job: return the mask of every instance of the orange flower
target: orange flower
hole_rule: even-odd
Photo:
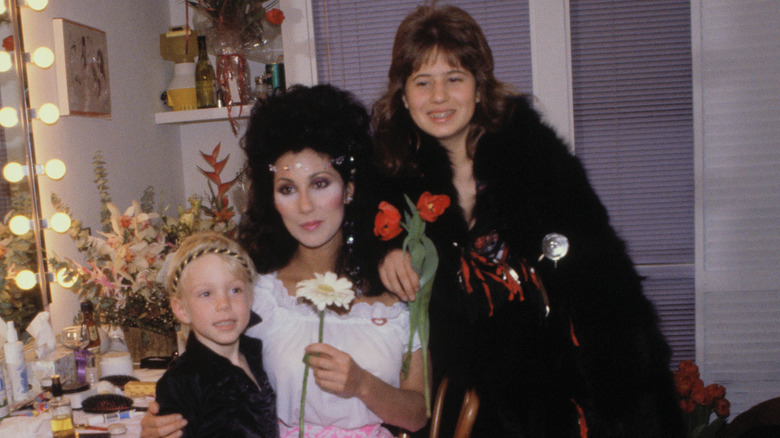
[[[400,225],[401,216],[398,210],[391,204],[383,200],[379,205],[379,213],[376,215],[375,222],[374,234],[384,241],[387,241],[397,236],[401,233],[402,229]]]
[[[725,417],[730,415],[730,402],[724,398],[716,400],[714,406],[714,410],[715,414],[719,417]]]
[[[705,405],[706,398],[706,394],[705,389],[703,383],[701,379],[697,379],[693,384],[691,392],[691,400],[698,404]]]
[[[680,407],[683,412],[687,414],[692,412],[695,408],[695,403],[686,397],[685,399],[680,400]]]
[[[726,393],[725,387],[717,384],[711,384],[706,387],[707,396],[710,401],[709,405],[713,401],[724,398]]]
[[[428,222],[433,222],[450,206],[450,198],[446,195],[433,195],[429,192],[425,191],[420,197],[416,206],[422,219]]]
[[[274,8],[267,11],[265,15],[266,20],[271,24],[278,25],[282,23],[285,18],[284,14],[279,8]]]
[[[699,370],[698,366],[694,364],[691,360],[685,360],[679,363],[678,370],[676,374],[682,377],[687,377],[692,376],[698,378],[699,376]]]

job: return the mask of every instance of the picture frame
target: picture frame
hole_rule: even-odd
[[[57,62],[57,84],[60,114],[64,116],[71,115],[111,118],[111,105],[109,67],[106,32],[63,18],[53,18],[55,55]]]

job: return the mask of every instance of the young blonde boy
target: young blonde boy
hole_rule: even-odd
[[[256,274],[250,258],[237,243],[218,233],[204,232],[187,237],[174,255],[167,277],[167,283],[172,311],[182,324],[189,324],[190,332],[185,353],[175,361],[158,382],[156,396],[162,413],[180,413],[187,421],[183,437],[277,437],[278,433],[274,392],[263,369],[261,355],[262,341],[242,335],[246,328],[259,322],[259,317],[251,312],[253,298],[252,287]]]

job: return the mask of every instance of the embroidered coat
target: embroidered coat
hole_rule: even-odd
[[[459,410],[464,388],[476,387],[481,402],[473,437],[566,437],[570,436],[611,437],[683,437],[682,421],[669,368],[670,350],[659,330],[654,308],[642,293],[641,281],[623,243],[610,226],[606,210],[588,182],[583,166],[524,99],[518,98],[501,131],[481,136],[474,155],[474,175],[478,183],[473,227],[469,228],[460,209],[446,151],[432,137],[424,138],[416,153],[417,173],[385,182],[383,198],[403,210],[402,193],[416,201],[423,191],[449,195],[454,203],[435,223],[427,224],[426,233],[435,242],[440,258],[430,308],[431,327],[430,348],[434,364],[434,385],[446,374],[450,379],[442,437],[450,436]],[[490,269],[466,269],[472,289],[469,293],[462,286],[463,267],[474,268],[475,255],[507,257],[509,263],[521,279],[522,294],[512,294],[498,282],[489,280]],[[547,258],[540,261],[542,239],[549,233],[559,233],[569,238],[570,252],[556,264]],[[546,290],[546,298],[528,274],[532,267]],[[489,278],[483,285],[478,277]]]

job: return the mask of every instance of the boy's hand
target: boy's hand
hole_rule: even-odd
[[[405,301],[414,300],[419,289],[419,277],[412,267],[409,255],[400,249],[392,249],[379,264],[379,272],[380,278],[384,286],[392,293],[398,296],[401,300]]]
[[[141,421],[142,430],[141,434],[141,438],[177,438],[182,436],[184,428],[188,422],[179,414],[172,414],[163,416],[159,416],[159,404],[152,400],[149,404],[148,409]]]

